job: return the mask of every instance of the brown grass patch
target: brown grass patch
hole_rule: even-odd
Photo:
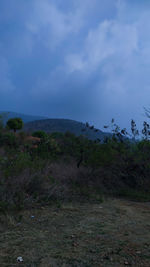
[[[30,210],[23,211],[16,214],[12,214],[12,219],[5,217],[6,223],[0,222],[1,227],[0,244],[0,266],[65,266],[114,266],[118,267],[127,265],[132,266],[142,266],[149,267],[150,251],[150,208],[148,204],[140,203],[134,203],[130,201],[116,200],[110,199],[101,204],[91,204],[87,203],[81,204],[64,203],[59,209],[57,206],[35,208]],[[19,264],[16,260],[18,256],[22,256],[25,262]]]

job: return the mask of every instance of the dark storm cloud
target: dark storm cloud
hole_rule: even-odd
[[[150,39],[149,35],[150,27],[150,6],[149,1],[107,0],[102,2],[98,0],[68,0],[64,1],[60,0],[41,0],[21,1],[17,0],[11,1],[9,7],[5,0],[1,0],[0,5],[0,99],[1,110],[9,110],[33,114],[46,115],[52,117],[64,117],[91,122],[101,127],[114,116],[122,126],[128,126],[129,119],[134,118],[140,121],[143,120],[142,114],[142,107],[150,105],[150,78],[149,74],[150,64]]]

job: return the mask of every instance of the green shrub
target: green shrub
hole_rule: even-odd
[[[32,133],[32,136],[34,137],[43,138],[41,139],[46,139],[48,137],[47,133],[41,130],[37,131],[36,131]]]
[[[50,158],[53,159],[57,159],[55,158],[59,155],[60,151],[60,148],[56,141],[53,139],[49,137],[46,137],[48,138],[42,140],[37,149],[37,151],[38,155],[44,159]]]
[[[29,168],[32,166],[32,163],[30,154],[29,154],[25,152],[23,153],[19,153],[15,155],[10,157],[5,164],[5,168],[4,173],[6,177],[10,176],[11,175],[19,175],[24,169]]]
[[[10,133],[8,132],[0,136],[0,142],[1,146],[6,146],[4,145],[11,147],[17,148],[18,144],[18,142],[17,137],[13,134],[15,133]]]

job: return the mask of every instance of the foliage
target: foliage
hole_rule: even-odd
[[[56,159],[57,155],[60,153],[60,149],[58,144],[57,144],[56,140],[52,138],[49,136],[45,137],[43,137],[45,138],[41,140],[41,142],[38,147],[37,150],[38,155],[43,158],[51,158]]]
[[[150,196],[150,161],[149,163],[150,155],[149,125],[144,122],[142,132],[143,136],[143,140],[137,140],[137,130],[135,122],[131,120],[131,134],[127,133],[126,129],[120,129],[113,119],[108,127],[112,128],[112,138],[108,138],[102,142],[98,140],[89,140],[83,135],[77,136],[70,132],[62,133],[55,132],[50,134],[40,131],[34,132],[32,136],[24,132],[15,133],[4,130],[0,132],[0,206],[3,210],[13,206],[19,208],[34,202],[61,201],[64,199],[82,198],[87,199],[101,199],[103,194],[118,196],[131,197],[136,199],[143,198],[143,195]],[[92,132],[96,129],[87,123],[86,126]],[[128,136],[132,137],[130,140]]]
[[[131,131],[134,139],[134,141],[137,135],[138,137],[139,133],[139,132],[136,126],[136,124],[134,120],[132,118],[131,123]]]
[[[17,148],[18,144],[18,141],[15,135],[13,134],[15,133],[7,132],[6,133],[0,134],[0,145],[3,146],[1,145],[9,146],[11,148]]]
[[[34,137],[38,137],[44,139],[46,139],[48,136],[45,131],[38,130],[40,131],[36,131],[32,133],[33,138]]]
[[[23,122],[21,118],[12,118],[7,121],[7,125],[10,129],[14,130],[15,133],[17,129],[18,130],[22,129],[23,125]]]
[[[148,140],[150,135],[150,125],[145,121],[144,120],[143,125],[142,133],[145,139]]]

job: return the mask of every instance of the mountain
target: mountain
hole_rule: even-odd
[[[0,115],[2,115],[3,122],[6,123],[8,119],[18,117],[22,119],[24,123],[24,128],[23,130],[30,132],[36,131],[38,130],[42,130],[49,133],[56,132],[60,132],[64,133],[68,131],[74,133],[76,136],[83,135],[88,138],[92,140],[101,139],[99,140],[104,140],[105,137],[111,137],[111,133],[105,133],[100,130],[93,129],[87,128],[85,124],[84,123],[73,120],[67,119],[49,119],[45,117],[40,116],[36,116],[19,113],[12,112],[6,111],[0,111]]]
[[[2,115],[3,122],[6,123],[8,119],[18,117],[22,119],[24,123],[28,122],[33,121],[44,119],[46,119],[46,117],[38,116],[28,115],[20,113],[11,112],[7,111],[0,111],[0,115]]]
[[[105,133],[100,130],[92,129],[89,128],[91,127],[86,127],[86,125],[84,123],[73,120],[67,119],[46,119],[42,120],[38,120],[30,122],[25,123],[24,128],[25,131],[34,132],[32,131],[42,130],[48,133],[56,132],[60,132],[64,133],[68,131],[75,134],[76,136],[83,135],[88,138],[92,140],[94,140],[98,139],[102,140],[106,137],[110,137],[112,135],[109,133]]]

